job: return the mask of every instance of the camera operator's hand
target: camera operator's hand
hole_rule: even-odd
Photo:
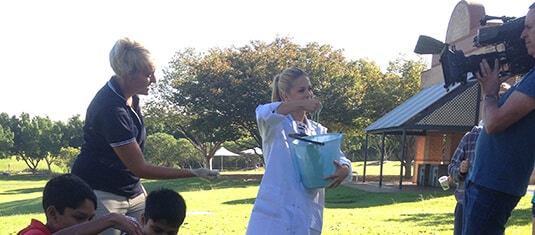
[[[220,178],[220,174],[218,171],[214,170],[210,170],[206,168],[199,168],[191,170],[190,170],[195,176],[206,179],[210,181],[212,181]]]
[[[498,59],[495,59],[493,68],[491,70],[489,63],[484,58],[480,64],[480,70],[477,72],[475,74],[481,86],[483,96],[484,95],[497,95],[499,92],[501,82],[498,76],[500,69],[500,67]]]

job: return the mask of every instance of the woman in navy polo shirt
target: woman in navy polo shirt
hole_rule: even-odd
[[[146,134],[139,104],[139,95],[148,95],[151,84],[157,82],[154,75],[155,67],[150,52],[139,43],[124,37],[116,42],[110,53],[110,63],[115,75],[100,89],[91,102],[87,110],[83,134],[84,141],[81,151],[72,168],[72,173],[77,175],[83,179],[93,188],[98,199],[96,217],[112,212],[133,216],[139,220],[144,208],[145,194],[139,178],[154,179],[169,179],[193,177],[202,177],[211,180],[215,179],[219,176],[218,172],[202,168],[191,170],[186,170],[152,165],[144,161],[143,152]],[[108,229],[105,234],[120,234],[119,230]]]

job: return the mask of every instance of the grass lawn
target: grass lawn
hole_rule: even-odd
[[[440,193],[371,193],[343,186],[336,189],[327,189],[326,194],[326,207],[324,213],[323,234],[452,234],[454,199],[450,192]],[[244,234],[258,188],[260,171],[248,171],[246,172],[222,172],[223,176],[221,181],[210,183],[197,179],[184,179],[164,181],[143,180],[143,183],[148,191],[163,187],[171,188],[181,193],[185,199],[188,207],[188,214],[179,234]],[[14,234],[28,224],[33,217],[45,221],[41,206],[41,193],[49,176],[16,175],[12,176],[0,176],[0,234]],[[531,195],[527,195],[521,200],[510,219],[505,234],[531,234]],[[391,174],[387,168],[392,168],[393,175],[399,175],[399,164],[390,162],[385,165],[384,174]],[[362,172],[362,164],[354,163],[354,169]],[[367,175],[374,171],[368,166]]]

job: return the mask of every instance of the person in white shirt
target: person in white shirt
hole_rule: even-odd
[[[290,146],[293,139],[287,135],[294,133],[310,136],[327,133],[327,128],[316,122],[307,119],[306,112],[315,113],[321,106],[320,100],[314,99],[311,84],[307,73],[297,67],[292,67],[285,70],[273,79],[272,103],[260,105],[256,108],[256,117],[258,126],[262,139],[262,148],[265,165],[265,170],[255,202],[248,225],[246,234],[321,234],[322,227],[325,189],[321,188],[306,188],[302,182],[292,157]],[[350,181],[352,176],[351,163],[340,150],[339,160],[332,163],[336,165],[336,172],[324,178],[331,181],[326,188],[334,188],[346,181]]]

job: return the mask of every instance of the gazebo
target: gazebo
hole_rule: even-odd
[[[447,139],[445,148],[446,154],[451,156],[463,134],[479,122],[479,104],[480,91],[479,86],[476,81],[471,81],[464,85],[458,85],[447,91],[442,84],[437,84],[423,89],[418,93],[370,125],[365,129],[366,135],[366,149],[367,149],[369,134],[381,134],[383,142],[381,154],[379,185],[382,186],[382,168],[384,160],[384,140],[386,135],[402,135],[402,162],[405,156],[406,135],[413,135],[418,136],[416,144],[415,168],[418,168],[420,164],[429,164],[440,165],[442,161],[442,142],[445,134]],[[365,182],[366,176],[367,150],[365,154],[363,174],[361,178]],[[401,166],[399,187],[402,188],[403,174],[403,166]],[[427,172],[426,173],[430,178],[439,177],[439,172],[434,176]],[[414,177],[418,177],[419,169],[415,169],[415,172]],[[433,179],[423,179],[423,181],[433,181]]]
[[[214,154],[214,156],[220,156],[221,158],[221,172],[223,169],[224,157],[227,156],[240,156],[239,154],[232,152],[223,147],[220,147]]]
[[[480,108],[480,88],[476,81],[470,79],[464,84],[458,83],[448,89],[444,89],[444,77],[439,54],[433,54],[430,69],[421,73],[421,91],[364,129],[366,133],[366,150],[368,143],[369,134],[382,134],[381,164],[379,186],[382,186],[382,169],[384,157],[384,140],[386,135],[402,135],[402,149],[401,158],[405,160],[406,152],[406,136],[411,135],[416,136],[415,156],[413,182],[424,185],[432,183],[436,184],[438,177],[442,174],[448,174],[444,170],[444,166],[447,166],[454,151],[463,135],[479,122]],[[485,9],[480,3],[470,2],[460,0],[454,8],[448,25],[445,43],[449,45],[455,45],[457,50],[462,50],[467,55],[484,53],[496,48],[477,48],[473,46],[473,40],[481,26],[480,21],[485,15]],[[366,170],[367,152],[365,152],[364,170],[361,178],[364,182],[366,178]],[[399,187],[402,188],[403,176],[403,165],[400,170],[400,178]]]

